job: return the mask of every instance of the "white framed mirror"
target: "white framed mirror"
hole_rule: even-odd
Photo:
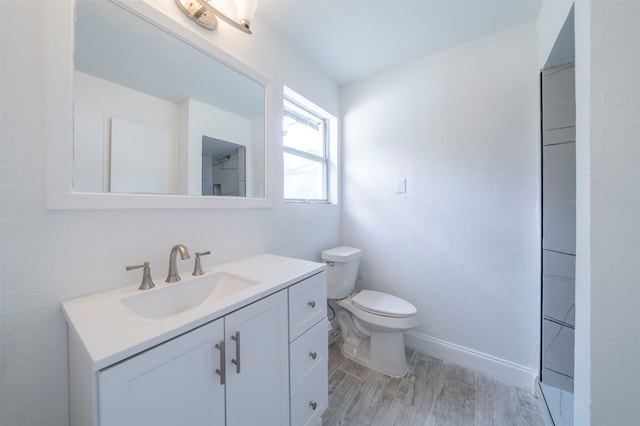
[[[122,2],[118,0],[79,0],[75,2],[48,2],[49,35],[47,105],[47,209],[269,207],[266,160],[269,113],[267,108],[271,87],[267,79],[174,20],[144,2]],[[229,182],[215,181],[225,173],[213,173],[205,161],[214,161],[211,152],[223,150],[225,146],[238,146],[233,161],[226,161],[223,155],[215,160],[224,161],[226,174],[233,163],[243,171],[234,178],[243,189],[228,191]]]

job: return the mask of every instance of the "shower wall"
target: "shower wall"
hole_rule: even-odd
[[[576,190],[575,145],[575,74],[573,64],[549,69],[542,71],[542,184],[543,200],[542,306],[542,364],[541,383],[569,392],[573,392],[575,305]]]

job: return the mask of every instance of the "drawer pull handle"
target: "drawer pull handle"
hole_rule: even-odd
[[[312,307],[310,308],[315,308],[316,303],[314,302],[316,301],[308,301],[308,306]]]
[[[240,333],[238,330],[235,334],[235,335],[230,336],[232,337],[230,338],[236,342],[236,359],[232,359],[231,362],[236,365],[236,373],[240,373],[241,372],[240,353]]]
[[[219,375],[220,377],[220,385],[224,385],[225,383],[225,342],[226,341],[222,340],[217,344],[215,344],[215,348],[219,350],[220,352],[220,368],[215,370],[215,373]]]
[[[317,353],[315,352],[310,352],[309,355],[313,360],[315,360],[317,356]]]
[[[317,403],[312,401],[312,402],[309,403],[309,404],[313,410],[316,410],[317,407]]]

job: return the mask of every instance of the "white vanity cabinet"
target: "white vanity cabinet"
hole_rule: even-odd
[[[226,274],[245,277],[255,283],[252,287],[197,306],[190,310],[160,319],[141,318],[127,309],[121,300],[140,294],[137,285],[63,302],[63,308],[69,324],[70,417],[72,426],[128,426],[293,425],[318,424],[327,405],[328,394],[327,359],[326,287],[325,266],[317,263],[269,255],[260,255],[212,268],[206,273],[215,274],[220,269]],[[188,277],[177,284],[165,285],[166,289],[192,288]],[[158,300],[150,297],[150,304]]]
[[[289,288],[289,336],[291,419],[291,425],[296,426],[320,424],[322,414],[328,406],[328,348],[326,312],[327,291],[326,286],[326,274],[322,273],[309,278]]]
[[[98,384],[100,425],[104,426],[181,425],[199,426],[216,425],[244,425],[261,424],[280,425],[288,423],[288,372],[287,293],[283,290],[208,324],[99,372]],[[225,356],[220,352],[225,348]]]
[[[215,347],[224,337],[224,320],[220,319],[99,372],[98,376],[99,414],[99,425],[104,426],[151,425],[157,426],[192,425],[225,425],[225,388],[220,384],[219,377],[215,372],[220,356],[219,352]]]
[[[283,290],[231,314],[225,318],[226,352],[226,424],[231,426],[254,425],[287,425],[289,420],[288,387],[289,365],[287,342],[288,338],[287,327],[288,312],[287,307],[287,291]],[[239,340],[232,340],[237,335]]]

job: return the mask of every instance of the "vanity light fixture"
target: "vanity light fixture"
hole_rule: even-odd
[[[215,30],[218,24],[217,17],[234,27],[248,34],[252,34],[250,27],[250,22],[257,7],[257,0],[235,0],[239,22],[232,19],[213,6],[208,0],[174,0],[178,7],[195,23],[209,30]]]

